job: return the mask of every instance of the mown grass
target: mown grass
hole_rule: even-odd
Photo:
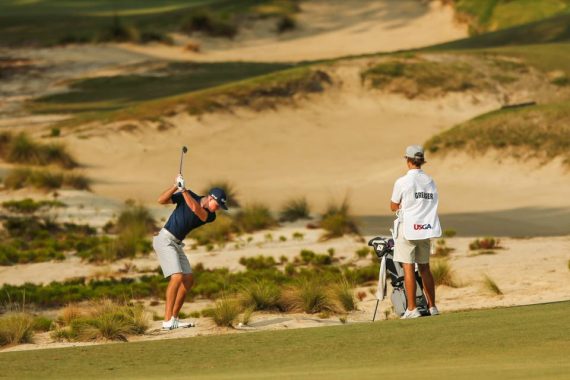
[[[461,150],[477,155],[481,155],[492,149],[509,156],[521,159],[534,158],[547,161],[560,156],[566,165],[570,165],[570,102],[566,101],[560,103],[540,105],[519,109],[508,109],[491,112],[445,131],[429,139],[425,144],[426,148],[433,153],[443,153]]]
[[[165,371],[176,366],[177,370],[169,375],[176,379],[187,378],[190,372],[195,379],[230,378],[370,379],[381,377],[389,377],[405,368],[408,376],[426,379],[457,378],[513,379],[520,378],[547,379],[564,379],[570,370],[570,365],[566,359],[570,344],[566,334],[560,333],[567,330],[569,301],[551,304],[453,313],[446,313],[436,318],[422,318],[414,320],[392,320],[373,323],[361,323],[319,328],[259,332],[255,334],[235,334],[98,346],[3,353],[0,357],[4,376],[11,378],[32,378],[59,379],[80,376],[88,378],[112,377],[117,379],[134,378],[164,378]],[[371,353],[378,351],[378,342],[391,342],[392,349],[383,351],[381,360]],[[172,346],[177,346],[177,355],[172,355]],[[430,351],[425,349],[426,342],[430,343]]]
[[[294,95],[322,92],[332,81],[329,75],[322,71],[302,66],[225,84],[179,95],[144,101],[116,111],[85,112],[69,120],[63,121],[56,125],[60,128],[71,127],[92,122],[108,123],[129,120],[137,120],[156,121],[163,117],[175,115],[181,112],[186,112],[196,115],[218,111],[225,111],[238,107],[247,107],[257,110],[273,108],[279,104],[291,102]]]
[[[146,101],[155,100],[202,90],[285,69],[290,68],[291,64],[269,63],[231,62],[225,63],[188,63],[178,62],[165,65],[142,74],[121,75],[78,80],[71,83],[70,92],[50,95],[36,99],[27,106],[30,110],[37,113],[73,113],[106,112],[119,110],[139,104]]]

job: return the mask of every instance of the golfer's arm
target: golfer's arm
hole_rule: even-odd
[[[202,208],[198,202],[192,197],[189,195],[187,191],[185,191],[182,193],[187,205],[188,205],[191,210],[199,217],[202,222],[206,221],[208,215],[204,208]]]
[[[400,204],[398,203],[391,202],[390,205],[391,211],[395,212],[399,210],[400,206]]]
[[[177,188],[176,186],[172,186],[172,187],[168,189],[159,196],[158,201],[159,204],[166,204],[171,203],[171,199],[172,195],[176,192]]]

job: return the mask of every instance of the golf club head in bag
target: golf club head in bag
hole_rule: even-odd
[[[383,256],[390,252],[392,252],[394,247],[394,240],[390,238],[390,239],[379,237],[375,237],[368,242],[368,246],[374,247],[373,248],[380,263]]]

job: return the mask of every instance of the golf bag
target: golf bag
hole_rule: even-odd
[[[377,294],[377,302],[373,320],[374,322],[379,302],[385,298],[387,290],[386,284],[389,276],[392,287],[391,301],[397,316],[402,316],[405,312],[407,305],[406,290],[404,284],[404,271],[401,263],[393,261],[394,249],[394,240],[376,237],[367,242],[369,246],[373,247],[380,265],[379,280]],[[415,274],[416,280],[416,303],[418,311],[424,316],[429,315],[428,306],[423,290],[423,286],[421,278],[416,268]]]

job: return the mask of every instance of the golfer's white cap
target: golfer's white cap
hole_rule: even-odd
[[[422,146],[418,145],[411,145],[406,148],[405,155],[405,157],[410,158],[424,158],[424,150]]]

